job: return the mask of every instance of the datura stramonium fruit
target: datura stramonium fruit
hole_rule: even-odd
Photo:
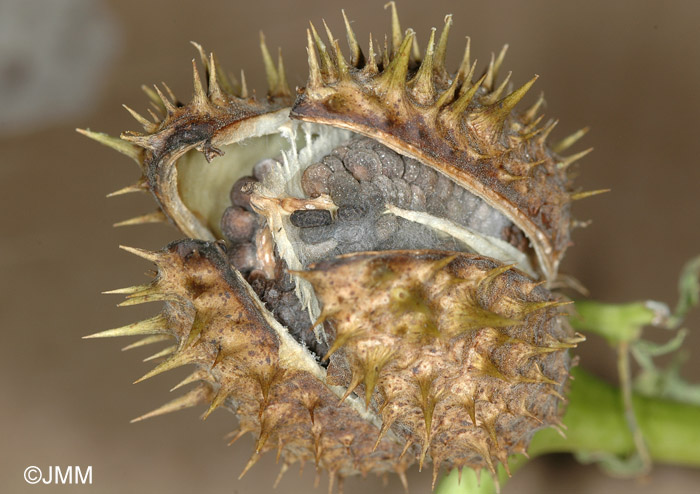
[[[182,105],[166,87],[145,90],[153,102],[152,121],[129,109],[146,133],[126,132],[118,139],[90,131],[81,132],[133,158],[143,170],[139,182],[114,194],[145,190],[156,199],[158,211],[124,223],[169,221],[186,237],[156,252],[124,247],[156,265],[152,282],[112,292],[126,295],[124,306],[159,300],[165,308],[153,318],[92,336],[145,336],[128,347],[166,341],[171,345],[152,357],[163,361],[140,380],[188,364],[194,372],[177,386],[193,386],[185,395],[138,419],[201,404],[234,412],[239,422],[236,438],[250,431],[258,440],[245,472],[268,450],[274,450],[285,471],[291,463],[311,461],[334,480],[357,474],[396,472],[405,481],[404,471],[415,463],[433,462],[434,478],[444,468],[494,469],[515,453],[525,453],[533,433],[546,426],[559,427],[571,362],[568,350],[584,339],[566,323],[566,298],[553,292],[559,264],[570,241],[572,200],[594,194],[573,192],[567,167],[586,152],[564,157],[560,153],[584,134],[582,130],[552,146],[546,140],[556,122],[542,123],[541,97],[528,110],[514,110],[536,79],[510,91],[508,78],[498,80],[505,50],[491,60],[481,77],[476,77],[468,46],[457,72],[448,72],[444,62],[452,18],[448,16],[437,41],[434,29],[422,54],[412,30],[402,31],[392,2],[391,33],[380,46],[373,38],[363,53],[346,18],[345,27],[351,55],[347,59],[328,26],[326,42],[313,26],[307,32],[309,76],[306,86],[290,92],[281,57],[275,65],[262,39],[262,56],[270,87],[266,98],[256,98],[197,45],[206,74],[205,86],[194,63],[194,97]]]

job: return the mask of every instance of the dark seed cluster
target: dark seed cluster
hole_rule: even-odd
[[[224,212],[221,219],[221,230],[229,245],[228,254],[230,262],[244,275],[250,273],[257,265],[255,237],[260,225],[258,215],[254,213],[250,204],[250,196],[241,190],[249,183],[258,181],[254,176],[246,176],[239,179],[233,186],[230,193],[231,205]]]
[[[253,176],[244,176],[235,183],[230,192],[231,206],[226,209],[221,219],[221,230],[228,243],[227,252],[229,262],[241,272],[258,296],[279,322],[285,326],[296,340],[303,343],[316,355],[324,355],[328,349],[326,345],[317,342],[313,332],[310,318],[294,291],[295,283],[287,271],[285,262],[276,255],[276,265],[274,278],[270,279],[258,267],[259,262],[257,256],[256,235],[261,230],[263,219],[254,212],[250,203],[250,194],[243,190],[249,183],[261,181],[276,165],[274,159],[265,159],[256,164],[253,170]],[[330,221],[330,212],[321,210],[310,210],[292,214],[291,222],[313,226],[318,226]]]
[[[295,282],[287,272],[284,260],[278,259],[275,279],[269,279],[259,270],[253,270],[247,279],[253,289],[261,300],[272,313],[276,319],[288,329],[291,336],[296,340],[304,344],[314,354],[320,358],[328,351],[328,345],[317,342],[312,326],[312,322],[307,311],[303,307],[301,302],[294,292]]]
[[[298,255],[306,267],[315,262],[339,255],[356,252],[407,249],[432,249],[464,251],[465,246],[453,238],[434,229],[385,212],[388,203],[405,210],[423,211],[504,240],[522,242],[517,228],[483,201],[455,184],[443,175],[413,159],[403,156],[369,138],[355,137],[306,169],[302,176],[302,190],[310,198],[328,194],[338,208],[335,212],[322,209],[302,209],[292,212],[289,219],[299,244]],[[288,328],[292,335],[318,355],[324,355],[327,348],[315,340],[309,315],[294,292],[294,282],[287,273],[285,263],[275,251],[276,265],[274,279],[261,270],[256,241],[264,222],[263,217],[254,212],[250,202],[249,183],[262,181],[278,164],[274,159],[264,159],[254,166],[253,175],[240,178],[230,190],[231,206],[225,210],[221,220],[221,230],[228,243],[228,258],[232,265],[241,272],[278,321]]]
[[[431,228],[385,213],[387,203],[402,209],[427,212],[435,216],[447,219],[491,236],[499,237],[510,222],[479,198],[456,185],[445,176],[411,158],[405,157],[368,138],[356,137],[306,169],[302,177],[302,188],[309,198],[328,193],[339,209],[333,219],[328,211],[296,211],[290,220],[299,230],[298,234],[301,241],[308,245],[306,262],[312,262],[328,256],[368,250],[419,249],[431,248],[436,249],[464,250],[464,246],[443,235],[439,235]]]

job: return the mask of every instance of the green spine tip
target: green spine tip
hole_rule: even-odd
[[[95,132],[85,129],[76,128],[75,130],[79,133],[85,136],[111,148],[131,158],[138,163],[141,164],[141,158],[142,150],[138,147],[122,139],[110,136],[105,133]]]

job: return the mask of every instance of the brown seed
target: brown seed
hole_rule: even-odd
[[[342,160],[344,159],[347,153],[347,148],[341,147],[334,150],[331,155],[328,155],[322,158],[321,162],[329,168],[332,172],[336,172],[344,169],[343,162]]]
[[[353,176],[357,181],[366,181],[370,180],[381,172],[381,163],[376,153],[368,149],[361,148],[359,149],[354,149],[346,155],[344,163],[346,168]]]
[[[294,289],[296,285],[296,282],[292,275],[287,272],[286,264],[283,260],[279,264],[285,266],[278,275],[278,286],[281,291],[290,291]]]
[[[411,184],[411,201],[409,209],[417,211],[424,211],[426,207],[426,199],[425,194],[421,187],[415,184]]]
[[[279,319],[281,323],[297,335],[300,331],[307,330],[311,325],[309,318],[308,312],[304,310],[299,300],[291,290],[280,294],[278,304],[274,309],[274,313]],[[311,331],[309,334],[314,335]]]
[[[434,193],[434,189],[438,179],[438,175],[436,171],[426,166],[423,166],[417,178],[413,182],[424,190],[426,195],[431,195]]]
[[[463,193],[461,188],[455,187],[452,193],[446,203],[446,215],[449,220],[459,223],[463,223],[466,218],[466,205],[463,199]]]
[[[329,240],[332,238],[335,231],[335,225],[327,225],[322,227],[308,228],[301,228],[298,233],[300,240],[306,244],[320,244]]]
[[[373,139],[366,137],[357,137],[352,139],[349,143],[347,147],[353,150],[364,149],[372,149],[376,143]]]
[[[258,180],[251,176],[244,176],[236,181],[231,189],[230,196],[231,203],[235,206],[243,207],[252,212],[252,208],[250,204],[250,194],[242,191],[244,186],[250,183],[258,182]]]
[[[247,273],[254,269],[257,265],[256,249],[254,244],[248,242],[239,244],[231,248],[228,253],[228,259],[235,268],[244,273]]]
[[[222,216],[221,225],[222,232],[229,241],[234,244],[248,241],[252,238],[258,226],[256,215],[239,206],[233,206],[227,208]]]
[[[268,158],[260,161],[254,165],[253,172],[254,175],[257,180],[261,181],[270,173],[275,171],[279,165],[279,163],[276,159]]]
[[[447,202],[452,193],[453,185],[450,179],[440,173],[437,173],[437,179],[432,192],[427,201],[427,208],[430,213],[437,216],[445,216]]]
[[[354,205],[349,205],[347,206],[343,206],[338,209],[337,215],[340,222],[353,222],[361,220],[365,216],[366,212],[362,206]]]
[[[379,217],[375,225],[376,230],[375,233],[378,241],[383,242],[389,240],[393,236],[395,232],[398,227],[398,223],[397,219],[394,215],[386,214]]]
[[[375,143],[374,150],[380,160],[382,174],[390,178],[401,178],[404,173],[404,163],[400,156],[392,150],[384,146],[376,145]]]
[[[365,182],[360,183],[360,196],[359,200],[369,209],[378,210],[383,210],[386,203],[385,197],[382,190],[373,182]]]
[[[262,299],[269,287],[274,281],[268,279],[263,271],[260,269],[255,268],[248,274],[246,279],[253,289],[257,295]],[[229,261],[233,264],[232,256],[233,258],[233,248],[229,252]]]
[[[399,208],[406,209],[410,207],[412,194],[411,187],[407,182],[400,178],[396,178],[392,180],[392,184],[396,192],[394,204]]]
[[[328,181],[329,192],[334,203],[338,206],[353,203],[356,199],[359,192],[359,183],[346,171],[342,170],[332,174]]]
[[[348,150],[348,146],[341,146],[334,149],[331,154],[323,158],[323,162],[329,166],[334,172],[337,169],[333,167],[331,161],[335,160],[335,163],[342,167],[342,161],[345,157]],[[328,160],[329,162],[325,161]]]
[[[510,223],[503,215],[491,207],[484,201],[480,201],[480,203],[476,208],[472,209],[469,219],[469,226],[475,227],[480,232],[491,236],[498,237],[504,227]]]
[[[371,182],[380,192],[383,198],[383,203],[393,203],[395,199],[396,189],[394,184],[391,179],[387,178],[384,174],[379,174],[373,178]]]
[[[307,167],[302,176],[302,189],[307,196],[312,198],[320,196],[322,194],[329,194],[328,184],[328,180],[332,174],[331,169],[322,163],[317,163]]]
[[[453,183],[451,179],[441,173],[437,173],[438,177],[437,182],[435,186],[435,195],[445,200],[449,198],[452,193],[453,189]]]
[[[403,179],[408,183],[412,183],[417,179],[420,174],[421,170],[425,165],[423,165],[415,159],[404,157],[404,170]]]
[[[298,210],[293,212],[290,216],[290,222],[295,226],[299,228],[307,228],[324,226],[332,223],[331,211],[319,209],[312,209],[310,210]]]
[[[311,259],[318,260],[326,258],[329,256],[335,255],[334,254],[338,245],[338,241],[332,238],[318,243],[307,245],[306,251],[307,255],[307,259]]]

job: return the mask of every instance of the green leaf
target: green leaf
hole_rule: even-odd
[[[669,322],[670,327],[675,328],[679,326],[689,311],[700,303],[700,255],[686,263],[681,272],[679,280],[679,299],[674,313]]]

